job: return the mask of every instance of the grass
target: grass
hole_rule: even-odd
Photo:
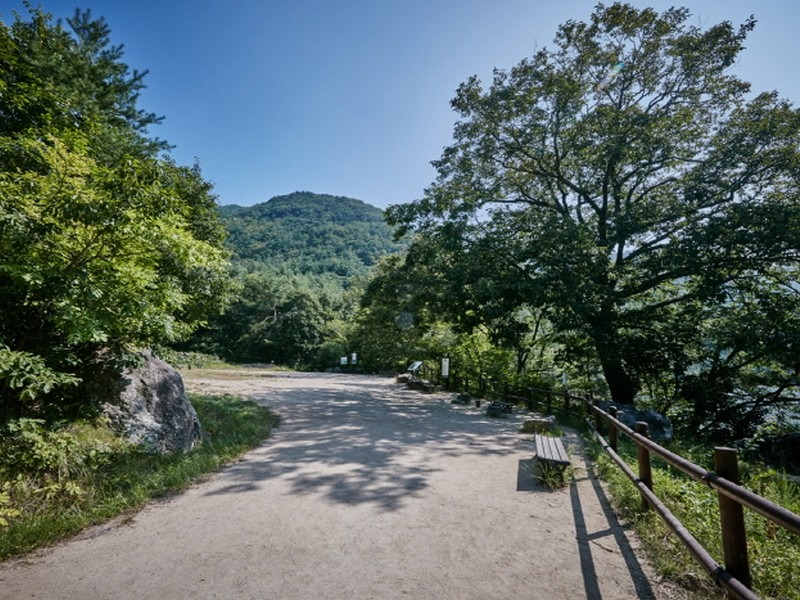
[[[567,487],[574,477],[574,469],[572,466],[564,467],[556,465],[541,463],[543,462],[537,460],[532,475],[545,487],[550,490],[555,490]]]
[[[607,482],[615,507],[634,527],[656,569],[660,575],[682,587],[691,599],[723,598],[723,592],[714,586],[711,578],[682,545],[653,510],[642,510],[639,492],[597,444],[592,444],[600,476]],[[800,538],[775,525],[749,509],[745,509],[745,522],[748,539],[748,549],[754,592],[763,598],[800,599]],[[719,506],[716,492],[663,463],[653,460],[653,489],[658,496],[717,562],[724,564],[719,521]],[[778,472],[755,465],[740,462],[742,484],[750,490],[795,513],[800,513],[800,487]],[[683,449],[673,451],[706,468],[710,468],[712,449]],[[620,453],[636,472],[635,452],[631,443],[620,443]]]
[[[260,443],[277,423],[277,416],[257,404],[229,396],[190,396],[207,437],[191,452],[167,456],[151,454],[117,439],[107,427],[99,423],[77,423],[55,431],[47,429],[39,422],[24,422],[16,435],[3,438],[0,450],[0,560],[19,555],[74,534],[87,527],[139,509],[152,499],[182,490],[201,477],[214,471]]]

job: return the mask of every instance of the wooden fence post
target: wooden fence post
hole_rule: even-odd
[[[609,422],[609,432],[608,436],[609,440],[609,445],[616,453],[618,450],[618,431],[615,425]],[[616,419],[618,414],[616,406],[611,405],[608,409],[608,414],[612,417]]]
[[[748,588],[752,587],[752,579],[750,571],[743,509],[742,505],[718,492],[718,496],[725,566],[726,570]],[[715,468],[716,474],[736,484],[740,483],[737,453],[735,449],[724,447],[716,447],[714,451]]]
[[[652,477],[650,455],[649,449],[637,443],[637,453],[639,473],[639,479],[652,491]],[[642,421],[635,422],[635,432],[649,439],[649,427],[647,423]],[[644,509],[649,509],[649,503],[642,493],[642,505]]]

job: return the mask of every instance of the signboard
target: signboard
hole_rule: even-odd
[[[449,357],[444,357],[443,359],[442,357],[441,368],[441,376],[444,377],[449,377],[450,361]]]
[[[407,368],[407,372],[411,372],[414,373],[420,369],[423,364],[423,361],[415,361]]]

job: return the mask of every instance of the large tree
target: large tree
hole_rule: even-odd
[[[159,120],[136,107],[143,76],[121,63],[121,48],[110,47],[108,25],[77,12],[68,31],[39,10],[32,10],[29,21],[18,17],[10,26],[0,23],[0,413],[18,414],[42,409],[45,395],[56,401],[65,394],[58,385],[74,383],[87,374],[88,361],[102,350],[105,356],[118,356],[128,349],[180,339],[225,304],[227,280],[223,233],[210,185],[202,179],[198,168],[181,167],[158,154],[166,145],[147,136],[147,127]]]
[[[662,13],[618,3],[608,6],[599,4],[588,22],[570,21],[559,28],[552,48],[544,48],[508,71],[497,71],[486,90],[475,76],[460,86],[452,105],[461,117],[454,130],[454,142],[435,163],[439,176],[420,201],[390,208],[390,221],[443,248],[493,246],[505,284],[509,269],[516,272],[527,301],[545,308],[556,327],[591,342],[615,402],[631,403],[653,370],[685,379],[689,367],[707,369],[712,360],[731,357],[731,343],[740,362],[780,344],[784,358],[800,345],[796,332],[784,331],[780,318],[798,310],[796,274],[800,234],[799,158],[800,113],[773,92],[750,95],[750,86],[730,72],[755,22],[752,18],[737,28],[727,21],[705,29],[692,25],[689,10],[675,7]],[[742,334],[737,337],[734,319],[759,324],[749,331],[782,340],[748,347]],[[727,340],[717,340],[708,325],[715,319],[726,321]],[[774,372],[789,383],[798,365],[785,362]]]

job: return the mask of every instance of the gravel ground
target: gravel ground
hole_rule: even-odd
[[[535,448],[532,437],[518,432],[525,413],[492,420],[480,408],[450,404],[452,394],[411,392],[391,379],[360,376],[281,373],[250,369],[242,375],[187,372],[187,388],[194,391],[247,395],[279,412],[283,421],[266,443],[215,475],[181,494],[153,504],[135,516],[86,531],[76,539],[0,565],[0,598],[11,599],[323,599],[587,599],[676,598],[674,592],[659,584],[637,551],[636,539],[617,522],[603,488],[591,472],[577,435],[565,436],[574,466],[572,484],[554,492],[541,487],[531,473]]]

